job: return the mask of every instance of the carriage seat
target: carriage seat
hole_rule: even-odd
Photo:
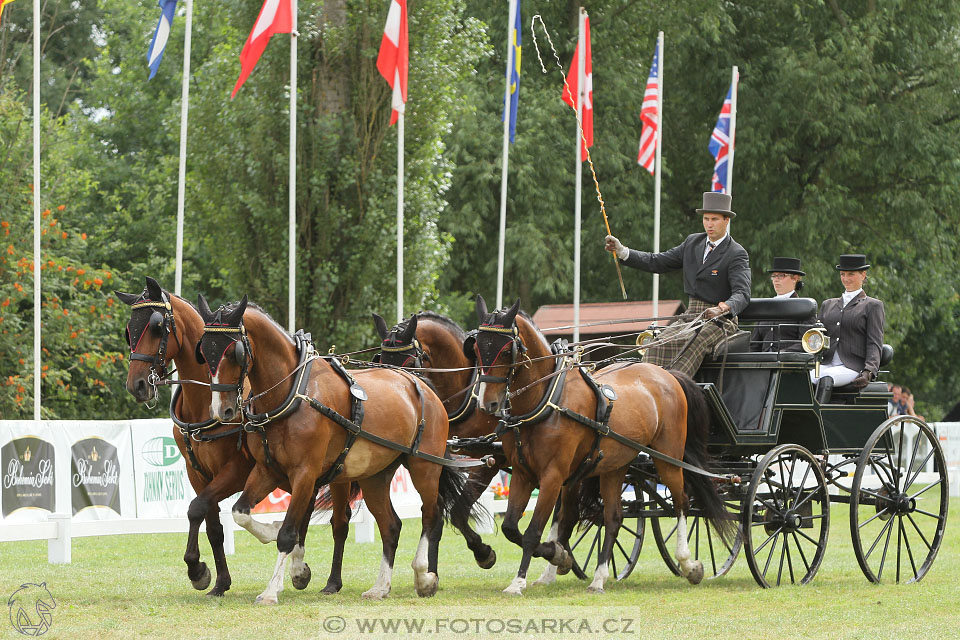
[[[781,321],[785,323],[806,321],[817,315],[817,301],[811,298],[789,298],[785,299],[767,298],[751,298],[750,303],[738,316],[740,321]]]

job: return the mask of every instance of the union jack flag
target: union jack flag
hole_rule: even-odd
[[[659,46],[655,50],[652,64],[641,109],[640,117],[642,124],[642,129],[637,162],[653,175],[655,171],[655,158],[657,142],[657,133],[659,125],[658,99],[660,90],[658,62]]]
[[[708,146],[709,151],[715,158],[715,165],[712,180],[712,192],[727,193],[728,177],[728,159],[732,147],[730,133],[731,111],[731,100],[733,85],[731,85],[725,99],[717,122],[713,130]]]

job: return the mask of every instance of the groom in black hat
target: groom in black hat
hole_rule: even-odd
[[[808,325],[812,326],[816,320],[813,315],[803,323],[789,324],[774,322],[759,322],[750,337],[750,350],[756,352],[802,352],[801,338]],[[773,299],[799,298],[799,292],[804,286],[803,277],[806,273],[801,270],[801,259],[792,257],[774,257],[772,267],[768,271],[776,294]]]
[[[750,303],[751,275],[748,252],[728,234],[729,220],[737,215],[731,208],[731,195],[706,191],[703,195],[703,207],[696,211],[701,214],[705,233],[692,233],[680,245],[660,253],[641,252],[627,248],[614,236],[606,235],[605,250],[614,252],[625,265],[655,273],[683,270],[684,291],[690,296],[687,310],[676,323],[663,331],[658,338],[659,345],[647,350],[644,361],[693,375],[705,357],[724,337],[737,332],[737,315]],[[708,322],[698,330],[688,328],[688,324],[702,314],[703,318],[716,318],[717,322]]]

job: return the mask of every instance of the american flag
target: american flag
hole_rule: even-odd
[[[728,177],[728,158],[731,147],[730,131],[731,111],[731,100],[733,85],[731,85],[725,99],[717,122],[713,130],[708,146],[709,151],[715,158],[715,165],[712,180],[712,191],[716,192],[727,193]]]
[[[657,133],[659,125],[658,99],[660,90],[658,62],[659,46],[654,53],[652,64],[641,109],[640,117],[642,124],[642,129],[637,162],[653,175],[655,171],[655,158],[657,142]]]

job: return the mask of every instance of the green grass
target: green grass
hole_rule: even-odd
[[[425,620],[423,631],[433,637],[518,637],[522,634],[500,629],[498,620],[513,619],[530,626],[526,635],[555,638],[584,635],[569,632],[586,620],[594,637],[622,637],[612,631],[628,627],[626,636],[649,638],[956,638],[960,627],[960,592],[955,581],[960,558],[957,532],[949,526],[936,563],[922,583],[911,585],[871,585],[863,578],[851,549],[846,505],[834,505],[826,558],[812,585],[763,590],[754,583],[742,555],[728,576],[692,586],[668,573],[649,534],[636,569],[625,582],[608,581],[605,595],[586,594],[586,584],[568,574],[549,587],[530,586],[521,599],[501,594],[515,574],[521,552],[498,532],[484,537],[498,552],[497,566],[485,572],[476,566],[460,535],[448,528],[440,547],[440,590],[434,598],[420,599],[415,594],[410,565],[419,535],[419,521],[405,520],[390,598],[382,602],[362,602],[360,594],[374,582],[380,560],[380,544],[354,544],[352,530],[346,549],[343,592],[333,596],[320,595],[329,566],[331,544],[329,527],[311,527],[306,556],[314,579],[305,591],[295,591],[287,580],[277,608],[253,605],[274,566],[275,544],[262,546],[243,530],[236,534],[237,553],[228,559],[234,584],[224,598],[213,600],[190,588],[182,558],[186,535],[173,534],[74,539],[72,565],[47,565],[45,542],[0,544],[0,596],[6,597],[25,582],[46,582],[57,603],[48,638],[154,637],[158,638],[387,637],[410,635],[403,627],[396,633],[360,633],[358,621],[380,619]],[[344,619],[348,629],[334,636],[321,627],[332,615]],[[0,620],[0,639],[21,637],[6,620]],[[556,632],[544,631],[544,618],[568,621]],[[528,581],[538,578],[545,561],[534,559]],[[202,558],[212,566],[208,545],[202,536]]]

